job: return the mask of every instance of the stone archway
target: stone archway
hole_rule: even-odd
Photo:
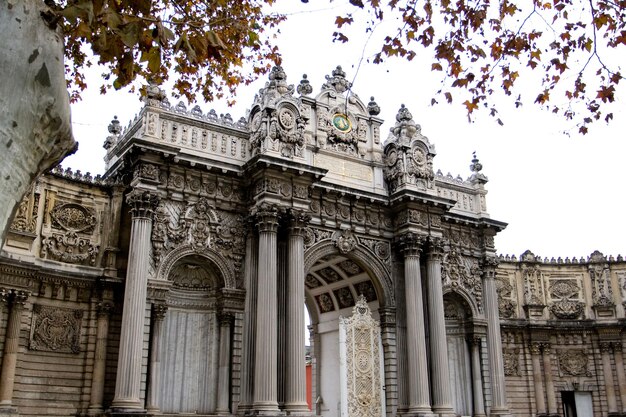
[[[204,257],[197,255],[190,255],[178,259],[170,269],[167,278],[172,284],[166,298],[168,310],[163,322],[160,340],[157,341],[161,355],[159,371],[161,381],[156,400],[158,408],[164,413],[214,414],[218,406],[218,384],[220,360],[220,329],[218,299],[225,282],[216,268]]]
[[[308,265],[305,280],[305,295],[306,303],[312,322],[312,357],[314,363],[312,381],[313,413],[327,417],[340,417],[341,411],[340,378],[339,323],[340,317],[350,317],[359,296],[363,295],[373,313],[375,319],[379,319],[379,308],[385,304],[384,294],[381,290],[382,286],[371,273],[361,260],[349,254],[341,254],[335,251],[317,258]]]

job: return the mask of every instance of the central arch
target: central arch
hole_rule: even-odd
[[[365,297],[375,319],[380,320],[380,309],[384,306],[394,305],[388,271],[373,255],[358,247],[348,253],[341,253],[334,244],[330,243],[311,248],[305,255],[305,301],[311,320],[312,397],[313,413],[326,417],[339,417],[341,412],[340,375],[339,317],[351,317],[353,308],[360,294]]]

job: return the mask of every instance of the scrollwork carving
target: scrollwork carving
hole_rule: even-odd
[[[591,375],[588,369],[588,358],[584,350],[576,349],[561,350],[557,355],[560,370],[563,375],[572,376],[589,376]]]
[[[41,255],[45,258],[73,264],[94,265],[99,251],[99,245],[94,244],[88,239],[80,237],[73,231],[68,231],[63,234],[55,234],[42,240]]]
[[[62,203],[54,206],[54,207],[50,212],[50,216],[54,227],[67,231],[89,233],[93,231],[97,222],[94,210],[85,207],[79,204],[69,203]]]

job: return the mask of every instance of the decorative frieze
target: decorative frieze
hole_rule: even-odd
[[[38,304],[34,304],[29,349],[34,350],[68,353],[78,353],[80,350],[80,336],[83,311],[81,310],[45,306]]]

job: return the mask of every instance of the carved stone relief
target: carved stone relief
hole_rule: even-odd
[[[589,360],[587,355],[583,349],[568,349],[559,351],[557,355],[560,371],[562,375],[571,376],[592,376],[588,369],[588,362]]]
[[[477,259],[461,255],[456,248],[452,248],[449,252],[444,255],[442,266],[442,283],[444,287],[449,287],[453,289],[462,289],[468,294],[473,296],[478,306],[482,306],[482,284],[480,267]]]
[[[29,198],[29,197],[23,199],[21,203],[19,204],[17,212],[10,226],[10,230],[25,233],[35,233],[38,213],[40,193],[36,193]],[[32,201],[32,209],[31,206],[31,199]]]
[[[589,266],[589,272],[592,283],[592,297],[594,306],[605,307],[610,307],[614,306],[613,298],[613,294],[611,286],[609,266],[603,254],[596,250],[591,256]]]
[[[510,318],[514,316],[516,311],[516,303],[512,300],[513,290],[513,286],[510,284],[508,276],[498,276],[495,281],[498,298],[499,314],[501,318]]]
[[[516,349],[504,349],[503,354],[504,370],[505,376],[520,376],[519,361],[519,349],[515,348]]]
[[[543,276],[540,269],[534,264],[522,264],[521,268],[522,270],[522,275],[524,282],[524,293],[526,305],[537,306],[545,306],[545,296],[543,286]]]
[[[92,233],[97,222],[94,210],[85,207],[79,204],[69,203],[62,203],[54,206],[50,213],[53,227],[68,231],[87,233]]]
[[[34,303],[30,342],[29,346],[31,350],[49,351],[55,352],[76,353],[80,352],[80,339],[81,323],[83,314],[82,310],[76,310],[45,306]]]
[[[54,233],[50,236],[42,239],[41,256],[45,258],[73,264],[89,265],[91,266],[95,265],[96,260],[99,250],[99,245],[93,244],[89,239],[79,237],[76,232],[68,231],[62,234]]]

